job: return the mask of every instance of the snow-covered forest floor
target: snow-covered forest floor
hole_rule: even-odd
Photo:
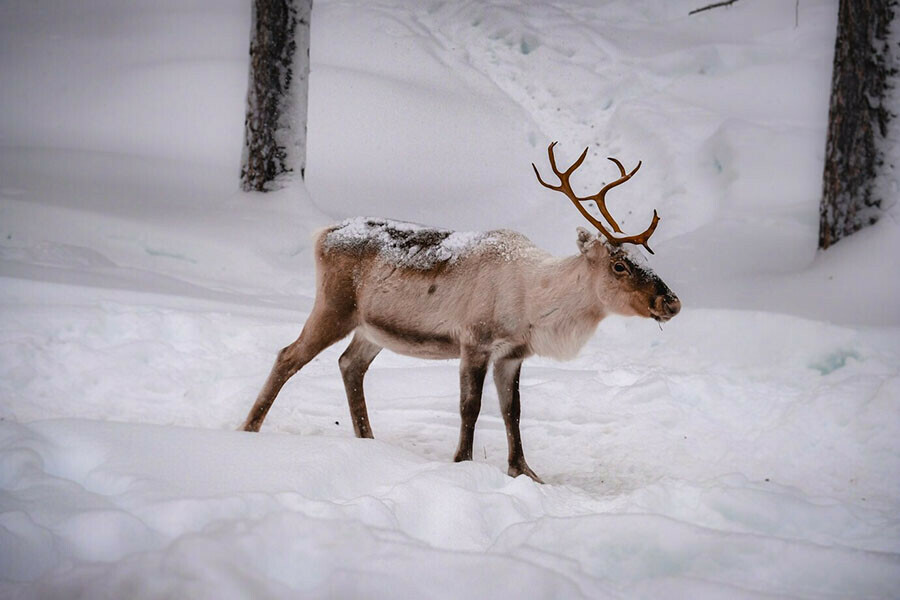
[[[0,596],[17,598],[514,597],[522,598],[691,597],[888,598],[900,589],[900,243],[896,205],[876,224],[820,255],[814,251],[837,2],[760,0],[687,17],[697,1],[316,1],[313,14],[308,181],[262,197],[237,192],[250,11],[240,0],[0,3],[0,495]],[[451,463],[459,426],[457,361],[423,361],[382,352],[365,381],[375,441],[354,439],[337,364],[345,342],[326,350],[286,385],[259,434],[236,432],[280,348],[295,338],[314,300],[310,232],[334,220],[356,214],[380,215],[459,229],[513,228],[556,254],[573,253],[579,217],[569,203],[537,185],[529,163],[546,166],[546,145],[556,139],[562,164],[592,147],[577,182],[592,192],[616,174],[606,155],[645,165],[633,180],[610,194],[610,206],[627,232],[643,230],[655,207],[662,217],[649,263],[681,297],[685,309],[668,324],[611,316],[574,361],[528,360],[522,375],[523,437],[529,463],[547,484],[505,476],[506,439],[492,384],[487,385],[471,463]]]

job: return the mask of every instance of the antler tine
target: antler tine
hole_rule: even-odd
[[[644,246],[650,254],[654,253],[646,242],[655,230],[660,219],[655,209],[651,224],[645,231],[639,234],[625,237],[616,237],[599,221],[592,216],[584,207],[582,203],[588,200],[594,200],[600,211],[616,233],[622,233],[621,229],[609,212],[605,203],[605,195],[611,189],[629,180],[638,170],[643,162],[638,161],[637,166],[628,174],[621,162],[612,157],[608,158],[617,165],[621,174],[620,178],[606,185],[596,194],[583,198],[576,195],[572,189],[569,180],[570,176],[584,161],[588,151],[587,147],[577,159],[565,172],[560,172],[556,164],[554,153],[554,147],[558,143],[554,141],[548,147],[548,154],[551,168],[560,180],[560,185],[556,186],[546,183],[542,178],[535,164],[531,163],[540,184],[550,189],[561,192],[569,198],[584,217],[593,225],[612,243],[618,245],[625,243],[630,243]]]
[[[613,157],[608,157],[608,161],[609,160],[615,163],[619,169],[622,177],[626,176],[626,171],[624,167],[621,162],[617,159]]]
[[[653,250],[648,246],[647,242],[655,230],[659,221],[661,220],[656,210],[654,209],[652,221],[649,227],[643,232],[639,234],[621,238],[617,238],[619,243],[630,243],[643,246],[650,254],[655,254]]]
[[[566,183],[568,183],[568,178],[584,161],[590,147],[586,147],[582,153],[576,161],[566,170],[564,174],[566,177]]]
[[[554,186],[544,181],[541,176],[534,162],[532,164],[533,169],[540,184],[550,189],[557,191],[563,191],[562,186]],[[548,147],[549,162],[554,173],[560,176],[560,174],[556,166],[555,159],[553,152],[553,148],[557,142],[553,141]]]
[[[553,149],[557,142],[555,141],[550,143],[548,147],[548,151],[549,161],[552,169],[555,174],[559,175],[558,169],[556,165],[555,157]]]
[[[641,166],[641,160],[634,169],[629,173],[627,173],[622,163],[613,157],[608,157],[609,160],[616,164],[620,171],[621,177],[605,186],[596,194],[587,198],[595,201],[600,211],[613,228],[616,233],[622,233],[621,229],[609,211],[606,206],[605,199],[606,193],[611,189],[628,181],[638,170]]]
[[[553,171],[560,180],[560,186],[553,186],[543,181],[534,163],[532,165],[539,181],[544,186],[558,191],[571,190],[568,178],[585,160],[589,148],[586,148],[575,162],[567,169],[562,173],[557,166],[553,149],[557,142],[552,142],[548,147],[549,162]]]

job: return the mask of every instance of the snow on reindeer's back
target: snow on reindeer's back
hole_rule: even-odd
[[[379,218],[357,217],[340,222],[328,230],[324,239],[325,250],[334,249],[356,252],[377,252],[380,257],[389,263],[408,268],[426,270],[443,263],[454,263],[482,244],[499,241],[499,232],[461,232],[427,227],[412,223]]]

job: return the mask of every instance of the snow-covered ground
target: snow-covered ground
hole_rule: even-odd
[[[875,225],[819,255],[814,249],[837,1],[756,0],[687,17],[699,1],[316,1],[313,16],[308,181],[262,197],[237,192],[250,9],[243,0],[9,1],[0,4],[0,589],[0,596],[17,598],[274,597],[512,598],[691,597],[889,598],[900,589],[900,236],[896,205]],[[422,361],[382,352],[366,378],[374,441],[354,439],[336,361],[344,342],[324,352],[286,385],[259,434],[236,432],[280,348],[295,338],[314,300],[310,232],[346,215],[373,214],[468,230],[513,227],[556,254],[572,253],[579,217],[568,202],[538,186],[529,163],[544,167],[550,140],[558,140],[561,163],[592,147],[577,182],[592,191],[616,174],[606,155],[645,165],[632,181],[610,194],[610,206],[627,232],[643,230],[655,207],[662,217],[650,263],[684,301],[683,313],[661,329],[652,321],[610,317],[573,362],[530,359],[522,372],[523,438],[529,463],[547,484],[505,476],[506,441],[493,387],[487,384],[472,463],[452,464],[459,423],[456,361]],[[881,183],[896,194],[896,177]]]

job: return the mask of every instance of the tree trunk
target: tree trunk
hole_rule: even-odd
[[[819,247],[825,249],[842,238],[879,219],[882,199],[875,189],[876,176],[884,164],[881,148],[891,114],[885,105],[889,88],[888,79],[896,73],[891,58],[892,54],[887,41],[888,31],[894,16],[895,0],[841,0],[834,59],[824,175],[824,189],[820,209]]]
[[[306,128],[309,63],[310,17],[312,0],[253,0],[250,51],[250,66],[245,123],[245,136],[241,172],[241,188],[246,191],[266,191],[277,189],[279,177],[296,171],[303,177],[305,173],[306,147]]]

